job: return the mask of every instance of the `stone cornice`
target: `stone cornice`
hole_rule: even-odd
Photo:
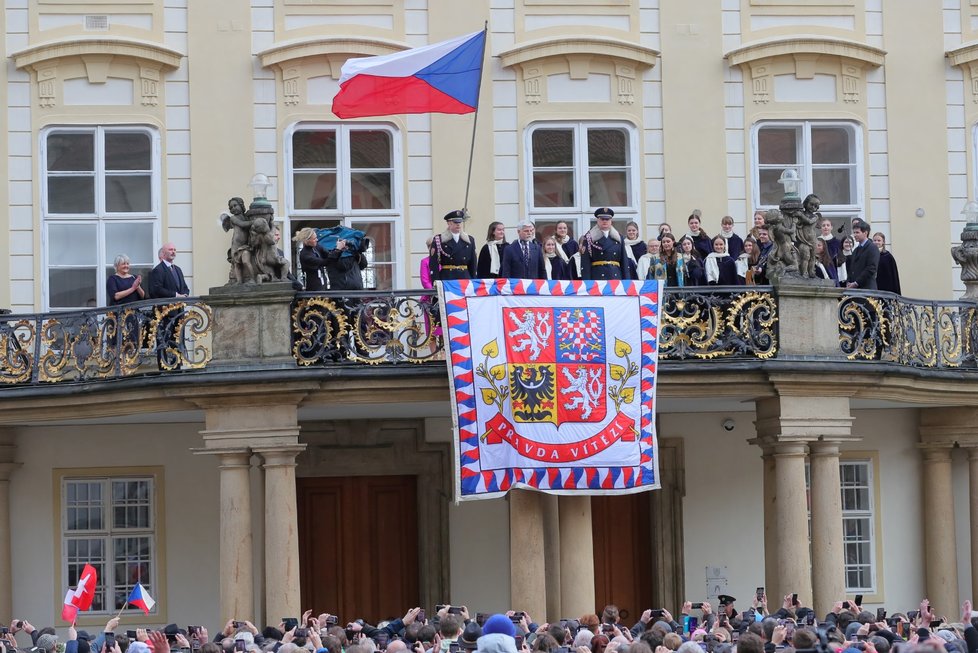
[[[846,39],[813,35],[804,35],[792,37],[782,37],[755,41],[729,51],[723,56],[732,65],[740,65],[767,58],[800,54],[831,56],[858,61],[868,66],[878,67],[883,64],[886,51],[860,42]]]
[[[955,48],[946,51],[945,56],[953,66],[959,66],[978,61],[978,41],[973,41],[963,44]]]
[[[68,57],[80,57],[90,55],[111,55],[121,57],[127,57],[156,64],[162,68],[176,69],[184,55],[177,51],[157,43],[129,38],[103,37],[83,37],[47,42],[31,46],[12,54],[15,66],[19,69],[35,67],[46,62]]]
[[[365,56],[375,56],[391,54],[408,49],[408,45],[392,40],[351,36],[329,36],[294,40],[275,44],[257,54],[263,67],[286,64],[303,58],[339,54],[350,56],[358,55]]]
[[[507,67],[556,56],[587,54],[629,61],[638,66],[654,66],[660,54],[657,50],[619,39],[595,36],[575,36],[544,39],[520,44],[500,54],[502,66]]]

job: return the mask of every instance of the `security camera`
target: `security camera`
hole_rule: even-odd
[[[736,426],[735,420],[728,418],[722,422],[722,426],[725,430],[729,432],[734,430]]]

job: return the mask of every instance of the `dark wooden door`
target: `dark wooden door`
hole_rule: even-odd
[[[297,482],[297,497],[302,607],[316,613],[327,612],[338,615],[342,623],[362,617],[369,623],[404,615],[405,606],[419,605],[417,506],[416,476],[360,476],[349,477],[300,478]],[[288,615],[271,615],[276,618]]]
[[[591,496],[595,583],[596,613],[600,616],[602,608],[608,604],[614,604],[620,609],[621,621],[631,627],[645,609],[661,607],[653,605],[652,546],[650,528],[650,492],[618,496]]]

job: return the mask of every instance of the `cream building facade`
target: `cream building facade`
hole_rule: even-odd
[[[719,3],[650,0],[6,0],[1,20],[9,64],[0,73],[8,108],[0,140],[1,199],[10,207],[0,237],[0,303],[18,315],[105,306],[105,281],[116,254],[128,254],[139,272],[153,266],[159,246],[172,241],[194,296],[227,280],[227,241],[216,217],[257,171],[272,179],[269,197],[285,230],[341,224],[366,230],[374,241],[366,285],[380,290],[416,288],[426,240],[463,201],[473,116],[415,115],[340,121],[329,111],[347,58],[392,53],[489,27],[476,137],[467,230],[480,241],[492,219],[509,228],[527,216],[545,233],[560,219],[582,234],[597,206],[613,206],[621,223],[636,220],[647,238],[665,221],[679,233],[695,207],[711,234],[728,214],[743,235],[755,209],[778,205],[780,171],[792,166],[840,228],[859,216],[883,233],[902,269],[904,296],[950,302],[965,290],[949,253],[965,225],[961,211],[978,186],[978,4],[964,0],[723,0]],[[601,534],[622,528],[592,501],[515,493],[507,500],[451,504],[451,415],[443,366],[300,366],[292,354],[289,297],[261,296],[238,302],[212,295],[213,360],[204,372],[68,383],[12,382],[0,391],[0,533],[0,622],[14,616],[54,622],[67,582],[86,560],[104,564],[99,623],[139,579],[160,602],[149,621],[216,624],[233,616],[271,622],[308,608],[330,612],[348,606],[389,617],[393,607],[351,597],[357,582],[321,562],[322,550],[369,550],[361,565],[386,561],[370,597],[393,585],[428,608],[450,600],[485,612],[516,607],[553,619],[592,611],[596,601],[615,600],[636,610],[730,593],[744,598],[764,584],[772,597],[794,590],[821,611],[842,595],[865,594],[867,604],[907,610],[925,594],[947,615],[978,585],[978,435],[974,430],[976,397],[973,350],[959,347],[962,363],[927,370],[901,361],[851,360],[839,348],[838,295],[780,292],[777,360],[679,360],[663,365],[659,407],[665,488],[635,508],[650,530],[627,535],[646,547],[622,564],[598,558]],[[406,476],[414,490],[406,523],[362,520],[349,507],[397,505],[394,490],[376,490],[392,504],[360,504],[344,495],[360,478]],[[615,567],[646,574],[626,596],[594,579],[615,578]],[[366,544],[411,540],[397,555]],[[315,507],[341,495],[346,511]],[[338,595],[299,586],[309,577]]]

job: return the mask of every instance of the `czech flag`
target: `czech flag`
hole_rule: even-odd
[[[70,623],[74,623],[78,612],[88,610],[94,599],[97,580],[97,572],[90,564],[86,564],[83,569],[77,587],[73,590],[69,589],[66,594],[61,615],[63,620]]]
[[[136,584],[128,598],[127,603],[135,606],[141,609],[148,615],[156,603],[155,601],[142,586],[140,582]]]
[[[388,55],[350,59],[342,66],[339,91],[333,100],[332,109],[334,114],[343,119],[387,115],[429,113],[462,114],[475,112],[478,102],[486,40],[486,30],[449,40]]]

